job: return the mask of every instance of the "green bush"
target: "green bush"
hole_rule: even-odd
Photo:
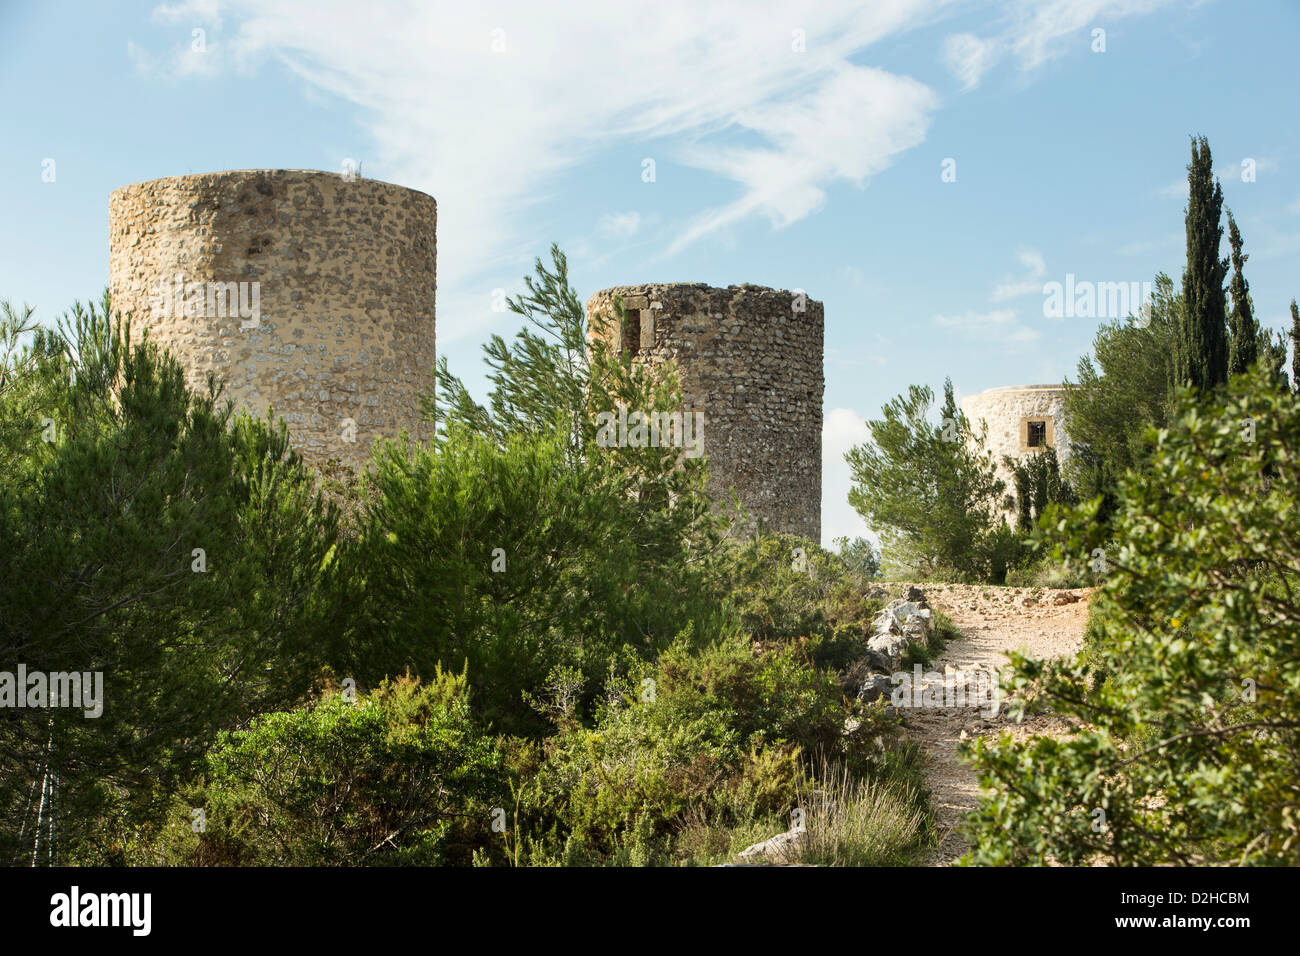
[[[490,839],[494,808],[506,804],[502,755],[496,746],[478,733],[469,718],[468,690],[464,676],[436,673],[428,684],[406,679],[385,683],[368,695],[333,694],[302,708],[258,716],[246,730],[224,734],[207,760],[202,777],[185,793],[189,806],[203,810],[207,825],[198,833],[181,803],[161,843],[165,859],[179,865],[400,865],[469,864],[473,850]]]
[[[833,539],[838,548],[838,555],[850,570],[861,572],[869,579],[875,579],[880,576],[881,566],[881,555],[879,549],[866,539],[859,537],[850,540],[846,535]]]
[[[678,408],[681,404],[671,372],[662,382],[595,339],[588,350],[588,327],[580,299],[568,283],[566,259],[554,248],[550,270],[538,261],[535,276],[524,280],[529,293],[509,303],[528,322],[510,344],[494,335],[484,349],[492,388],[486,405],[478,405],[443,362],[439,372],[440,400],[425,407],[438,422],[437,439],[427,448],[389,442],[377,445],[361,506],[359,541],[343,555],[357,600],[348,630],[348,653],[334,663],[367,684],[406,669],[425,676],[435,667],[467,668],[475,691],[475,718],[496,732],[541,738],[554,727],[527,702],[564,668],[581,675],[577,713],[588,719],[613,661],[626,648],[650,660],[685,628],[702,636],[720,633],[723,624],[720,603],[706,584],[706,571],[719,546],[718,523],[704,494],[705,460],[680,457],[672,447],[603,447],[596,441],[598,413],[622,406],[637,410]]]
[[[109,311],[75,309],[71,328],[42,333],[9,309],[0,318],[0,573],[6,584],[0,615],[0,654],[43,670],[105,670],[106,699],[102,720],[25,710],[0,724],[0,860],[31,856],[33,785],[55,777],[57,847],[40,861],[81,864],[623,864],[715,862],[789,824],[789,811],[831,771],[852,782],[851,806],[884,807],[885,791],[916,795],[917,748],[898,744],[897,724],[882,703],[865,708],[845,696],[880,602],[873,549],[859,541],[836,555],[785,534],[729,542],[705,492],[706,463],[669,448],[604,448],[593,440],[598,410],[680,407],[671,369],[664,382],[605,346],[589,349],[585,316],[559,253],[512,306],[537,328],[487,346],[493,392],[482,407],[442,367],[437,439],[428,447],[380,441],[363,476],[328,462],[314,474],[291,449],[284,426],[231,414],[215,381],[195,392],[174,359],[130,340]],[[349,677],[362,693],[319,695]],[[195,548],[205,549],[207,568],[197,574]],[[35,331],[32,350],[15,344]]]
[[[1300,603],[1294,599],[1300,584],[1300,398],[1280,392],[1267,369],[1231,381],[1226,394],[1206,406],[1184,394],[1169,426],[1153,436],[1151,473],[1130,473],[1122,482],[1114,528],[1119,548],[1104,551],[1104,584],[1094,595],[1087,649],[1077,659],[1053,666],[1017,658],[1013,687],[1029,706],[1047,706],[1076,725],[1073,735],[977,743],[972,750],[983,786],[993,789],[974,818],[974,863],[1082,863],[1102,859],[1121,864],[1300,863],[1300,821],[1294,812],[1295,758],[1300,742]],[[1081,572],[1096,561],[1096,500],[1059,521],[1060,557]]]
[[[700,650],[687,638],[666,651],[657,664],[631,671],[618,684],[623,692],[602,710],[593,728],[572,724],[546,744],[548,755],[522,802],[534,862],[563,857],[594,864],[624,861],[693,863],[740,848],[734,845],[789,818],[813,757],[856,768],[855,774],[893,770],[883,738],[892,738],[895,728],[882,707],[862,716],[865,726],[852,736],[843,734],[848,708],[832,676],[811,666],[792,645],[780,645],[758,653],[748,641],[733,639]]]
[[[728,611],[728,619],[735,630],[751,635],[759,644],[800,642],[816,666],[844,669],[863,656],[871,622],[882,607],[867,573],[846,566],[840,558],[805,540],[786,534],[765,534],[729,547],[717,562],[711,597]]]

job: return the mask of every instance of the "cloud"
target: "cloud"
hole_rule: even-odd
[[[933,319],[936,325],[961,331],[969,338],[1006,343],[1025,343],[1037,340],[1042,333],[1017,321],[1017,311],[1009,309],[982,312],[973,311],[952,315],[937,314]]]
[[[633,211],[621,213],[613,213],[602,216],[597,226],[598,235],[609,238],[622,239],[630,238],[636,235],[642,225],[642,218],[639,212]]]
[[[174,82],[180,78],[195,76],[213,76],[220,72],[220,50],[214,39],[206,34],[192,38],[191,44],[182,49],[177,49],[164,56],[156,56],[131,40],[127,40],[127,56],[133,67],[143,76],[160,82]]]
[[[669,250],[671,254],[708,233],[756,214],[763,215],[778,229],[816,212],[826,201],[825,187],[834,182],[848,182],[862,189],[900,153],[923,142],[931,114],[938,106],[937,96],[922,83],[875,69],[844,64],[815,91],[792,100],[759,104],[738,112],[737,123],[761,135],[768,145],[761,147],[731,147],[700,143],[684,151],[680,158],[688,165],[715,172],[743,186],[741,198],[698,216]]]
[[[1039,339],[1042,332],[1018,321],[1018,310],[1007,308],[983,311],[971,310],[954,314],[936,314],[933,318],[934,325],[958,331],[970,339],[1005,345],[1025,344]],[[1027,272],[1020,278],[1006,277],[995,286],[988,299],[994,303],[1034,294],[1042,295],[1043,281],[1048,269],[1043,255],[1038,249],[1026,248],[1017,252],[1017,259]]]
[[[1170,183],[1156,191],[1156,195],[1162,198],[1186,201],[1189,194],[1189,186],[1187,178],[1183,177]]]
[[[184,41],[166,55],[156,56],[131,40],[127,40],[127,55],[134,68],[143,75],[156,80],[170,81],[189,76],[212,76],[220,72],[223,49],[216,39],[223,25],[218,0],[190,0],[186,3],[157,5],[150,14],[153,20],[183,26]]]
[[[946,66],[954,76],[962,82],[962,90],[967,91],[975,88],[984,74],[996,63],[1000,55],[998,40],[983,40],[972,34],[964,33],[949,36],[944,40],[943,59]]]
[[[1242,164],[1248,158],[1244,157],[1239,161],[1234,161],[1221,165],[1214,170],[1214,174],[1225,187],[1243,182],[1242,177],[1245,168]],[[1189,183],[1185,175],[1154,191],[1156,196],[1167,199],[1175,199],[1186,203],[1189,193]],[[1277,171],[1280,165],[1272,157],[1254,157],[1254,171],[1256,175],[1273,173]]]
[[[591,0],[557,9],[543,5],[424,4],[408,0],[232,0],[220,7],[225,48],[221,64],[246,71],[277,64],[301,81],[306,91],[352,106],[367,140],[345,150],[387,179],[427,191],[439,201],[439,276],[442,289],[531,260],[538,248],[530,218],[564,174],[610,152],[612,146],[631,146],[627,176],[655,202],[678,164],[693,167],[733,181],[738,195],[674,228],[674,250],[755,216],[779,228],[811,214],[824,205],[829,187],[845,182],[861,188],[903,151],[922,142],[938,97],[916,80],[854,63],[874,43],[930,21],[950,0],[829,0],[761,10],[741,0],[700,5],[692,0],[639,0],[615,5]],[[216,10],[210,1],[159,7],[159,15],[185,22]],[[657,182],[641,184],[641,158],[657,160]],[[806,36],[803,53],[792,40],[798,29]]]
[[[855,446],[870,440],[870,430],[865,420],[859,416],[852,409],[836,408],[827,413],[823,422],[823,457],[842,458],[845,453]]]
[[[1145,256],[1155,252],[1169,252],[1178,250],[1185,237],[1182,232],[1170,232],[1159,238],[1143,240],[1138,240],[1121,245],[1114,251],[1123,256]]]
[[[1006,278],[994,288],[991,300],[997,302],[1042,292],[1042,279],[1047,273],[1045,261],[1040,251],[1030,249],[1019,252],[1018,259],[1028,270],[1026,275],[1018,279]]]
[[[868,285],[868,281],[864,272],[857,266],[850,265],[841,267],[838,271],[837,275],[855,287],[859,288],[863,288]]]
[[[984,38],[968,33],[946,36],[943,47],[943,59],[949,70],[961,82],[963,91],[975,88],[985,73],[1005,55],[1015,59],[1022,74],[1027,74],[1072,49],[1090,50],[1091,36],[1079,37],[1080,31],[1100,26],[1104,28],[1114,21],[1128,16],[1148,14],[1166,6],[1192,0],[1011,0],[1006,5],[1005,21],[1007,25],[998,35]]]
[[[1215,174],[1224,185],[1248,181],[1242,178],[1250,162],[1254,163],[1253,171],[1255,175],[1275,173],[1279,167],[1277,161],[1270,157],[1242,157],[1241,159],[1228,162],[1215,170]]]

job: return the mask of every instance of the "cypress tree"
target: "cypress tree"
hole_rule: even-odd
[[[1192,161],[1189,167],[1189,200],[1185,219],[1187,263],[1183,278],[1184,311],[1181,317],[1175,359],[1174,380],[1178,385],[1188,384],[1203,392],[1227,380],[1228,350],[1224,286],[1229,260],[1219,258],[1218,253],[1223,231],[1220,222],[1223,198],[1221,186],[1213,175],[1211,152],[1206,137],[1192,140]]]
[[[1292,327],[1290,331],[1290,335],[1292,342],[1292,387],[1300,393],[1300,311],[1297,307],[1296,299],[1292,298],[1290,305],[1292,321]]]
[[[1230,209],[1228,213],[1229,239],[1231,250],[1232,276],[1229,288],[1232,301],[1232,311],[1229,321],[1230,333],[1228,371],[1230,375],[1242,374],[1256,361],[1258,354],[1259,329],[1252,313],[1248,284],[1244,277],[1243,266],[1249,256],[1242,253],[1242,238]]]

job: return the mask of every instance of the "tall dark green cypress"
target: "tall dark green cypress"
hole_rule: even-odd
[[[1292,342],[1292,386],[1295,391],[1300,392],[1300,311],[1297,307],[1297,301],[1293,298],[1290,304],[1290,308],[1292,320],[1292,327],[1290,331],[1290,335]]]
[[[1224,284],[1229,262],[1218,255],[1223,231],[1220,222],[1223,199],[1222,188],[1214,176],[1210,149],[1206,137],[1192,140],[1192,161],[1189,167],[1189,200],[1186,215],[1186,239],[1187,263],[1183,278],[1184,309],[1178,332],[1174,371],[1175,383],[1189,384],[1201,391],[1206,391],[1226,381],[1228,366],[1228,346]]]
[[[1249,256],[1242,253],[1242,239],[1233,215],[1229,209],[1228,214],[1229,238],[1231,252],[1232,276],[1229,287],[1232,303],[1232,310],[1229,320],[1230,339],[1229,346],[1228,371],[1230,375],[1242,374],[1258,359],[1259,329],[1252,313],[1248,284],[1244,277],[1243,266]]]

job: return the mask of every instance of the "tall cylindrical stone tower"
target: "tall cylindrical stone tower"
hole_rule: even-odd
[[[227,398],[261,416],[269,406],[286,421],[295,447],[316,463],[334,456],[355,467],[366,461],[374,438],[396,438],[403,429],[419,440],[432,430],[420,420],[419,395],[432,386],[435,356],[436,202],[425,193],[381,182],[309,170],[246,170],[165,178],[123,187],[110,196],[110,289],[115,309],[131,316],[133,338],[143,331],[178,357],[198,386],[210,371],[225,379]]]
[[[588,321],[599,312],[612,318],[606,330],[617,346],[651,369],[673,362],[681,380],[685,411],[703,411],[703,452],[710,462],[709,492],[720,503],[729,501],[732,488],[754,519],[767,528],[820,540],[822,403],[824,388],[823,353],[824,306],[800,293],[749,285],[720,288],[684,283],[614,287],[598,292],[587,301]],[[621,329],[613,324],[615,298],[621,299],[628,317]]]

